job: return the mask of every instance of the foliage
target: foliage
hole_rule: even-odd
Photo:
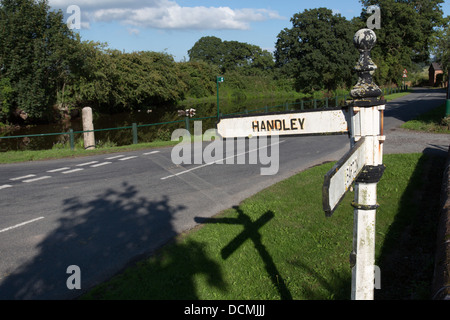
[[[271,70],[274,66],[273,57],[271,53],[266,50],[262,50],[260,47],[253,45],[236,41],[222,41],[220,38],[208,36],[209,37],[203,37],[197,41],[194,45],[188,52],[191,61],[204,61],[219,66],[222,72],[223,73],[238,69],[245,72],[250,72],[254,69],[259,70]]]
[[[74,106],[89,105],[99,112],[112,112],[136,110],[148,106],[177,101],[184,98],[184,94],[187,89],[187,84],[183,79],[178,65],[174,62],[173,57],[165,53],[149,52],[141,52],[125,53],[115,50],[106,49],[105,45],[89,42],[79,44],[86,55],[85,67],[80,70],[80,79],[67,88],[67,95]]]
[[[238,99],[253,95],[280,93],[295,94],[294,90],[310,95],[321,90],[333,91],[341,89],[346,90],[356,82],[353,67],[357,60],[357,52],[352,43],[354,33],[365,26],[367,12],[349,22],[342,16],[324,8],[314,9],[295,14],[291,19],[292,27],[282,30],[277,37],[275,55],[255,45],[234,41],[223,41],[219,38],[210,36],[200,38],[188,52],[190,61],[176,62],[170,54],[155,52],[135,52],[127,53],[109,48],[105,43],[82,41],[79,35],[71,31],[63,21],[63,12],[50,10],[47,0],[0,0],[0,121],[15,123],[24,121],[18,115],[25,116],[27,122],[32,123],[57,119],[55,112],[68,114],[71,109],[90,106],[98,113],[109,113],[138,110],[150,106],[154,109],[179,103],[186,99],[207,99],[216,95],[216,76],[224,74],[226,81],[221,86],[222,95]],[[442,19],[441,0],[360,0],[364,6],[376,4],[382,8],[382,29],[377,31],[378,43],[372,55],[378,67],[375,77],[376,84],[401,83],[401,71],[407,67],[410,75],[415,71],[419,73],[427,65],[430,51],[447,69],[450,43],[448,30],[449,18]]]
[[[7,119],[7,118],[10,113],[11,105],[11,101],[13,97],[14,90],[11,85],[11,82],[9,78],[0,78],[0,122],[2,122],[2,120]]]
[[[363,6],[378,5],[381,10],[381,30],[376,30],[377,38],[377,45],[372,51],[372,56],[379,69],[375,75],[375,81],[381,84],[391,82],[400,84],[402,80],[401,76],[404,68],[411,68],[418,63],[428,63],[430,55],[430,45],[435,32],[434,28],[439,25],[443,13],[441,7],[443,0],[406,0],[402,1],[388,0],[360,0]],[[369,15],[364,10],[361,15],[361,20],[366,21]]]
[[[180,71],[182,75],[183,81],[185,81],[188,89],[186,96],[197,98],[207,97],[215,94],[216,90],[216,77],[220,72],[219,67],[213,64],[201,61],[196,62],[181,62],[179,65]]]
[[[31,119],[40,119],[48,117],[55,102],[56,93],[66,80],[68,75],[72,46],[70,42],[74,40],[73,34],[63,22],[63,16],[61,11],[55,12],[49,12],[48,0],[2,0],[0,10],[0,55],[1,77],[10,79],[11,85],[15,90],[10,101],[11,107],[23,110]],[[14,111],[9,107],[9,112]]]
[[[443,19],[441,24],[436,30],[436,34],[433,39],[431,52],[434,54],[434,60],[438,62],[442,65],[446,77],[448,77],[448,71],[450,67],[450,16],[448,16],[444,19]]]
[[[349,86],[353,82],[352,67],[357,60],[358,55],[352,43],[353,36],[356,31],[351,23],[339,14],[334,14],[331,10],[324,8],[306,10],[302,13],[295,14],[291,20],[293,26],[290,29],[286,28],[278,35],[275,54],[276,64],[288,77],[296,78],[296,89],[310,91],[324,89],[333,90],[342,86]]]

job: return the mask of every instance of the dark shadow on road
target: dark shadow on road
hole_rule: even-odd
[[[261,240],[261,235],[258,230],[274,218],[274,214],[272,211],[268,211],[253,223],[250,217],[243,212],[240,208],[235,206],[234,208],[238,213],[238,218],[195,218],[195,221],[199,223],[222,224],[242,225],[245,229],[238,235],[227,245],[221,250],[221,255],[223,259],[228,259],[246,240],[251,240],[264,263],[265,268],[273,284],[277,289],[282,300],[292,300],[292,296],[274,262]]]
[[[111,188],[86,200],[78,197],[73,197],[63,201],[64,209],[52,233],[48,234],[38,245],[39,253],[3,281],[0,287],[0,299],[72,299],[98,283],[105,280],[144,257],[153,253],[176,236],[171,222],[177,212],[183,210],[184,206],[171,206],[169,197],[163,197],[158,201],[150,201],[139,195],[139,191],[133,186],[125,183],[119,187]],[[188,276],[183,280],[185,298],[196,299],[196,294],[192,279],[193,274],[206,273],[213,284],[221,285],[221,276],[219,268],[205,256],[202,244],[192,241],[177,247],[194,263]],[[67,273],[67,268],[73,264],[81,269],[81,290],[68,290],[66,282],[71,275]],[[150,299],[158,299],[158,296],[151,296],[151,278],[147,282],[139,281],[133,283],[136,287],[130,290]],[[132,296],[123,296],[124,300],[136,298]],[[176,298],[165,296],[166,299]],[[171,284],[167,283],[166,288]]]
[[[400,199],[399,208],[394,220],[390,226],[385,238],[384,243],[376,263],[380,267],[381,275],[381,289],[375,291],[375,300],[426,300],[431,298],[431,287],[434,270],[434,262],[437,228],[439,212],[441,182],[447,153],[431,148],[425,150],[416,167],[405,191]]]

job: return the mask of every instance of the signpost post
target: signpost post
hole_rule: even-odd
[[[359,60],[355,68],[358,74],[359,80],[350,93],[354,100],[351,106],[352,110],[352,126],[353,130],[351,140],[353,146],[357,144],[361,139],[365,139],[364,158],[364,167],[356,178],[355,189],[355,196],[353,204],[354,211],[353,249],[350,256],[350,261],[352,268],[352,287],[351,296],[352,300],[372,300],[374,296],[375,274],[375,220],[377,205],[377,184],[384,172],[383,157],[383,145],[385,138],[383,134],[383,118],[385,102],[378,99],[382,93],[380,89],[373,81],[372,76],[377,67],[371,59],[370,52],[376,42],[376,35],[371,29],[361,29],[354,35],[354,43],[360,54]]]
[[[377,67],[371,59],[370,52],[376,42],[376,35],[371,29],[361,29],[355,34],[354,43],[360,54],[359,60],[355,68],[359,78],[358,82],[350,92],[354,102],[341,109],[327,109],[256,115],[247,115],[236,117],[219,119],[217,126],[218,133],[224,138],[254,137],[276,135],[291,135],[333,133],[349,134],[351,150],[324,176],[323,195],[323,208],[327,216],[331,216],[352,184],[355,182],[355,196],[352,205],[354,209],[353,247],[350,257],[350,262],[352,269],[352,278],[351,299],[356,300],[370,300],[374,299],[375,277],[375,219],[377,205],[377,183],[381,178],[385,168],[383,164],[383,144],[385,140],[383,133],[383,118],[385,106],[385,101],[379,99],[382,93],[380,89],[373,81],[372,76]]]

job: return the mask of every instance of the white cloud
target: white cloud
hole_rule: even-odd
[[[49,3],[53,8],[65,8],[70,5],[75,4],[81,8],[82,16],[85,23],[100,21],[105,22],[117,21],[123,24],[135,27],[142,27],[162,29],[233,29],[242,30],[249,29],[251,22],[263,21],[271,19],[283,19],[276,11],[265,9],[232,9],[229,7],[207,7],[203,6],[187,7],[183,7],[179,5],[174,1],[168,0],[153,0],[149,1],[137,0],[99,0],[95,1],[87,0],[50,0]]]
[[[138,35],[140,34],[140,30],[135,28],[128,28],[127,30],[130,35]]]

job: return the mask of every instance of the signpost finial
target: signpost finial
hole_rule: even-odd
[[[373,75],[377,67],[371,58],[370,52],[376,42],[377,38],[375,32],[370,29],[362,29],[357,31],[354,37],[354,44],[360,53],[360,56],[355,68],[359,78],[357,83],[351,91],[350,94],[354,99],[361,100],[355,103],[358,104],[364,101],[373,103],[382,93],[381,89],[373,82]]]

